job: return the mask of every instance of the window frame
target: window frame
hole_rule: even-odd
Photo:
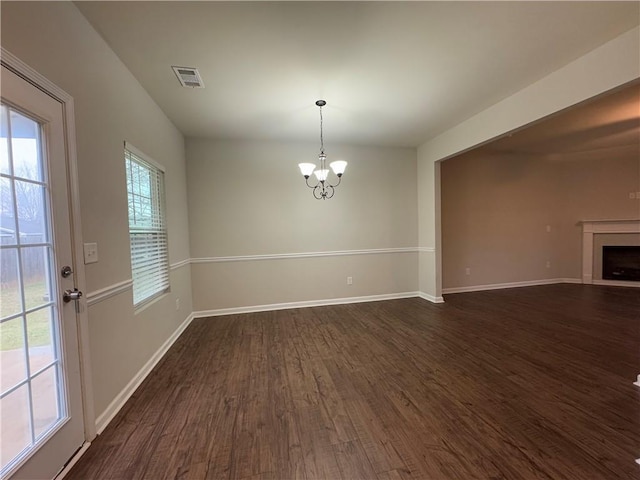
[[[128,142],[124,142],[124,153],[127,199],[127,213],[133,297],[133,305],[136,312],[142,309],[155,300],[170,291],[169,245],[166,204],[165,168],[157,162]],[[136,211],[136,204],[130,200],[140,194],[133,191],[134,180],[130,163],[148,171],[150,176],[150,193],[149,202],[152,210],[151,218],[159,220],[160,226],[142,227],[132,224],[131,210]],[[157,246],[148,249],[151,251],[155,250],[161,254],[158,258],[145,263],[135,259],[133,255],[143,249],[134,247],[134,239],[155,234],[159,238],[154,242],[146,242]],[[137,299],[136,292],[140,290],[141,284],[145,286],[144,290],[154,290]],[[155,286],[154,277],[161,277]],[[140,274],[141,269],[144,273]]]

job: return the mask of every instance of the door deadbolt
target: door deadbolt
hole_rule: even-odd
[[[68,266],[64,266],[61,270],[61,276],[64,278],[66,278],[70,276],[73,272],[72,268],[71,267],[67,265]]]

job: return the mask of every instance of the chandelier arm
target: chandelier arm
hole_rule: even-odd
[[[314,185],[310,185],[309,182],[309,177],[305,177],[305,180],[306,184],[308,187],[313,189],[317,187],[319,183],[319,182]]]
[[[328,184],[328,188],[326,190],[327,193],[324,198],[327,199],[329,199],[333,197],[335,192],[334,186],[330,184]],[[330,195],[329,193],[330,190]]]
[[[332,187],[336,187],[340,185],[342,176],[337,176],[338,180],[337,183],[333,184],[328,184]]]
[[[313,194],[316,199],[322,199],[324,198],[322,194],[323,192],[320,187],[320,183],[318,183],[313,189]],[[319,193],[319,194],[317,193],[318,191]]]

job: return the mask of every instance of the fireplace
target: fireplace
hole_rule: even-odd
[[[602,246],[602,279],[609,280],[640,281],[640,246]]]
[[[614,275],[610,270],[606,275],[600,268],[603,264],[601,256],[604,246],[629,246],[637,248],[640,244],[640,219],[629,219],[615,220],[586,220],[579,222],[582,226],[582,284],[614,285],[640,287],[640,281],[636,278],[632,280],[621,280],[619,273]],[[597,246],[594,243],[594,237],[616,235],[621,234],[617,241],[605,241]],[[629,266],[636,271],[631,275],[636,275],[639,264],[637,249],[635,256],[635,265],[617,265],[628,268],[624,275],[629,275]],[[620,241],[625,235],[624,241]]]

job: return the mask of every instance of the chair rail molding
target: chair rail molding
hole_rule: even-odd
[[[397,254],[400,253],[415,253],[419,252],[419,247],[402,247],[398,248],[387,248],[371,249],[349,250],[335,251],[286,253],[233,256],[205,257],[191,258],[191,264],[229,262],[267,260],[309,258],[342,256],[363,255]]]

